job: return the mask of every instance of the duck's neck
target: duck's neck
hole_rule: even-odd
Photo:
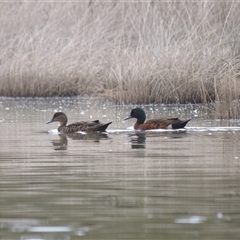
[[[142,115],[144,116],[138,116],[137,121],[136,123],[139,124],[143,124],[145,122],[146,116]]]
[[[60,123],[60,127],[66,127],[67,121],[68,121],[67,117],[65,117],[61,119]]]

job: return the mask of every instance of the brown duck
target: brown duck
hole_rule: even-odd
[[[52,119],[45,123],[48,124],[54,122],[60,122],[60,126],[58,127],[58,131],[61,133],[74,133],[78,131],[84,131],[88,132],[96,131],[100,131],[102,132],[106,130],[107,128],[112,122],[106,123],[107,124],[101,123],[100,124],[99,120],[91,121],[83,121],[74,123],[67,125],[66,125],[68,120],[66,114],[65,114],[62,112],[58,112],[54,114]]]
[[[145,122],[146,118],[146,115],[143,109],[141,108],[134,108],[133,110],[132,108],[130,115],[123,120],[127,120],[131,118],[135,118],[138,120],[137,121],[134,125],[134,129],[137,130],[142,130],[161,129],[166,129],[170,127],[173,129],[178,129],[186,127],[184,126],[192,119],[185,120],[181,120],[177,118],[170,118],[152,119]]]

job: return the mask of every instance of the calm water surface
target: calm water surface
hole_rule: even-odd
[[[96,100],[82,99],[2,99],[0,101],[0,127],[1,131],[0,148],[0,239],[42,240],[49,239],[200,239],[240,239],[240,122],[213,120],[214,116],[203,108],[195,106],[145,106],[148,118],[159,117],[171,117],[192,118],[185,131],[155,131],[144,133],[136,133],[130,128],[135,120],[123,121],[133,106],[118,106]],[[69,123],[81,120],[98,119],[104,122],[113,121],[105,134],[77,134],[77,136],[65,136],[56,134],[57,123],[45,124],[57,110],[67,113]]]

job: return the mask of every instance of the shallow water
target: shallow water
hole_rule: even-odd
[[[0,141],[0,239],[179,239],[240,239],[240,122],[213,120],[214,115],[200,106],[145,106],[149,118],[164,116],[170,117],[193,118],[185,130],[177,131],[164,130],[150,131],[145,133],[132,131],[134,120],[122,121],[128,115],[132,106],[118,106],[96,100],[82,99],[4,99],[0,100],[0,126],[2,135]],[[54,112],[59,110],[67,113],[70,123],[80,120],[99,119],[104,122],[113,121],[107,133],[95,134],[79,134],[72,136],[59,135],[56,133],[57,123],[46,125],[45,122],[51,118]]]

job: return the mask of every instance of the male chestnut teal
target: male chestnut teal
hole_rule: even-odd
[[[176,129],[184,128],[185,126],[191,119],[185,120],[181,120],[178,118],[170,118],[152,119],[145,122],[146,118],[146,115],[143,109],[138,107],[133,109],[132,108],[130,115],[123,120],[127,120],[131,118],[135,118],[138,120],[137,121],[134,125],[134,129],[137,130],[142,130],[161,129],[165,129],[169,128]]]
[[[60,126],[58,127],[58,131],[61,133],[66,133],[66,134],[70,133],[74,133],[78,131],[84,131],[88,132],[99,131],[104,132],[107,128],[112,122],[104,123],[100,123],[99,120],[91,121],[82,121],[74,123],[67,125],[67,121],[68,121],[66,114],[62,112],[58,112],[54,114],[52,119],[45,123],[48,124],[54,122],[60,122]]]

